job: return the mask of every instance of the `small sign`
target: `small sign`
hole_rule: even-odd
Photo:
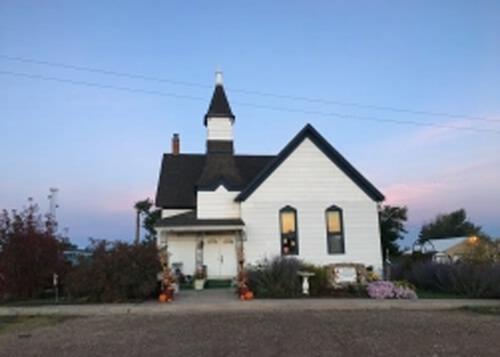
[[[357,273],[355,267],[340,267],[338,266],[334,268],[335,280],[336,283],[356,283],[357,281]]]

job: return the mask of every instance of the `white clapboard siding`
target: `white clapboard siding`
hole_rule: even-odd
[[[235,197],[240,193],[236,191],[228,191],[222,184],[214,191],[198,191],[197,196],[197,213],[198,219],[229,219],[240,218],[240,206],[239,202],[235,202]]]
[[[170,266],[175,263],[182,263],[182,272],[186,275],[191,275],[195,273],[196,267],[196,235],[187,235],[185,234],[178,236],[174,234],[169,234],[168,240],[168,244],[169,260]]]
[[[210,140],[233,141],[232,120],[229,118],[218,117],[216,118],[207,118],[207,139]]]
[[[246,225],[247,240],[245,244],[245,254],[247,263],[254,263],[263,258],[280,255],[279,210],[288,204],[297,210],[299,250],[299,258],[314,264],[326,264],[338,262],[354,262],[372,266],[380,270],[382,262],[377,208],[377,204],[369,197],[322,153],[307,137],[288,158],[242,203],[241,210],[242,218]],[[327,249],[325,211],[331,204],[343,208],[345,249],[345,254],[329,255]]]
[[[182,214],[187,212],[191,210],[188,209],[162,209],[161,214],[161,218],[165,218],[174,216]]]

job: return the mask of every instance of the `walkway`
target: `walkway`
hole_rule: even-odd
[[[438,310],[455,309],[465,306],[500,306],[500,300],[476,299],[433,299],[409,300],[344,299],[314,298],[292,299],[256,299],[249,301],[243,301],[239,300],[233,289],[209,289],[201,291],[190,290],[179,292],[172,303],[159,303],[153,300],[140,303],[65,305],[53,305],[30,307],[0,307],[0,316],[11,315],[41,315],[50,314],[73,315],[101,315],[124,314],[147,314],[234,311],[252,311],[315,310],[385,310],[390,309],[413,310]]]

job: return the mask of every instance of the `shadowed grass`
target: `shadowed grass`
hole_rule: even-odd
[[[470,311],[476,313],[490,315],[499,315],[500,317],[500,305],[498,306],[466,306],[462,308],[463,310]]]
[[[419,289],[417,289],[416,292],[420,300],[421,299],[464,299],[468,298],[466,296],[448,293],[441,292],[437,291],[431,291]]]
[[[49,326],[61,323],[70,319],[78,318],[74,316],[48,315],[42,315],[38,316],[30,315],[16,315],[14,316],[0,316],[0,334],[11,333],[20,333],[20,337],[30,337],[26,334],[33,330],[40,327]]]

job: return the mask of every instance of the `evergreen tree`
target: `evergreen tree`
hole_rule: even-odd
[[[475,235],[482,235],[481,227],[475,225],[468,220],[465,209],[461,208],[448,214],[439,214],[431,221],[423,225],[419,234],[419,242],[422,243],[430,239],[434,239],[454,237],[459,237]]]
[[[391,257],[397,256],[401,254],[397,241],[403,238],[404,233],[407,233],[404,225],[407,220],[407,214],[408,210],[406,206],[402,207],[385,205],[379,213],[381,235],[383,254],[384,262],[387,258],[387,253]]]

